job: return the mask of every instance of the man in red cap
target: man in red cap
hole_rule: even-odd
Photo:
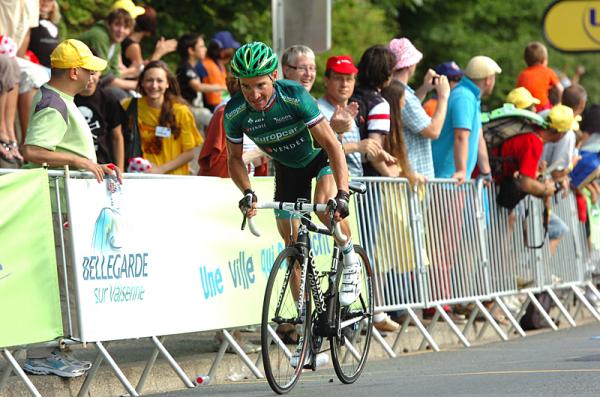
[[[336,132],[341,139],[350,176],[363,176],[362,156],[368,154],[369,158],[374,159],[384,152],[379,141],[369,138],[361,139],[360,132],[355,120],[358,113],[358,102],[347,103],[354,90],[355,82],[358,71],[353,62],[351,57],[346,55],[340,56],[333,56],[328,59],[324,77],[325,95],[318,100],[319,108],[324,116],[329,120],[332,130]],[[388,332],[395,332],[401,327],[382,311],[374,314],[374,325],[379,331]]]
[[[319,107],[324,116],[329,120],[331,127],[341,138],[350,176],[363,176],[362,155],[367,154],[374,159],[382,150],[381,144],[373,139],[361,139],[358,127],[355,120],[358,110],[358,104],[354,102],[347,104],[353,92],[358,71],[349,55],[331,56],[327,61],[324,79],[325,95],[318,100]]]

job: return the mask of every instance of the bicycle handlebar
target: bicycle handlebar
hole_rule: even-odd
[[[268,202],[257,204],[257,209],[277,209],[284,210],[295,213],[322,212],[329,212],[331,222],[333,226],[333,230],[317,226],[311,223],[312,227],[309,225],[309,230],[317,233],[329,235],[335,235],[339,241],[347,241],[348,237],[342,232],[339,222],[333,222],[333,213],[335,210],[335,200],[330,199],[328,204],[315,204],[303,202]],[[349,186],[350,194],[355,193],[362,194],[366,193],[367,187],[363,182],[350,181]],[[247,218],[244,212],[244,219],[242,225],[243,230],[247,221],[250,230],[252,234],[258,237],[261,235],[254,223],[252,218]]]
[[[328,212],[328,204],[318,204],[295,202],[297,203],[287,202],[265,202],[257,205],[256,209],[277,209],[284,210],[295,213],[320,212]],[[334,235],[341,241],[347,241],[347,236],[342,231],[338,222],[333,222],[334,227],[333,232],[329,229],[316,226],[314,229],[309,228],[310,231],[328,235]],[[253,218],[248,218],[247,221],[251,233],[257,237],[260,237],[261,235],[257,227],[254,225]]]

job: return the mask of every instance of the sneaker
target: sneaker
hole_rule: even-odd
[[[56,354],[52,353],[49,357],[37,359],[27,359],[23,367],[24,371],[28,373],[38,375],[44,375],[53,374],[62,377],[69,378],[78,377],[84,375],[86,371],[79,366],[73,365],[60,354]]]
[[[383,332],[395,332],[399,330],[401,325],[394,321],[388,316],[386,316],[384,320],[379,322],[374,322],[374,326],[378,331]]]
[[[61,354],[64,360],[74,366],[78,366],[80,367],[85,371],[89,370],[92,366],[92,362],[84,360],[80,360],[75,357],[72,352],[68,351],[68,352],[63,351],[62,353],[53,352],[53,354]]]
[[[297,367],[300,359],[301,349],[301,345],[299,345],[295,352],[292,356],[290,360],[290,364],[293,368]],[[318,353],[316,357],[316,368],[326,365],[328,362],[328,355],[325,353]],[[305,355],[304,364],[304,368],[310,367],[312,359],[312,352],[309,348]]]
[[[344,266],[342,273],[342,285],[341,290],[339,294],[339,301],[342,306],[348,306],[354,302],[358,297],[360,293],[361,275],[361,265],[357,262],[349,266]]]

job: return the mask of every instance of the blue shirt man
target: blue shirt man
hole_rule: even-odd
[[[491,58],[483,56],[476,56],[470,60],[465,70],[465,75],[457,86],[451,91],[446,118],[439,138],[432,142],[432,150],[435,174],[435,178],[454,178],[461,184],[470,177],[478,161],[482,174],[489,174],[490,170],[487,149],[481,133],[480,103],[481,97],[492,93],[495,83],[495,75],[501,72],[500,67]]]

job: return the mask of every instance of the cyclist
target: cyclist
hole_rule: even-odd
[[[242,159],[242,144],[244,133],[274,160],[275,168],[275,201],[295,202],[299,198],[310,198],[312,177],[317,179],[314,199],[315,203],[326,203],[334,194],[337,185],[335,221],[339,221],[343,233],[349,238],[345,241],[335,241],[344,254],[342,285],[339,296],[340,303],[346,306],[355,301],[360,292],[361,268],[350,238],[350,230],[348,222],[342,219],[348,216],[348,172],[344,154],[341,146],[330,126],[319,110],[317,103],[300,84],[287,80],[276,81],[278,61],[276,55],[270,47],[261,42],[254,42],[243,45],[236,51],[230,65],[233,75],[239,79],[241,91],[226,104],[224,123],[227,137],[229,174],[244,196],[240,203],[240,209],[251,207],[246,213],[249,218],[256,214],[256,196],[252,190],[246,167]],[[290,219],[288,212],[275,210],[278,230],[288,245],[290,237],[288,232],[293,226],[294,235],[298,230],[299,219]],[[295,272],[291,276],[296,280],[294,295],[298,295],[299,273]],[[325,225],[330,221],[325,214],[317,214]]]

